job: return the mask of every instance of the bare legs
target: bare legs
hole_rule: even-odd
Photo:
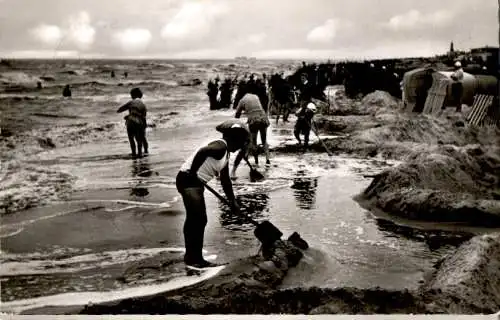
[[[270,158],[269,147],[267,141],[267,125],[259,125],[257,126],[250,126],[251,136],[251,140],[249,144],[240,150],[235,159],[231,173],[232,179],[236,178],[236,171],[242,159],[250,153],[253,155],[254,159],[256,165],[258,165],[258,150],[257,137],[260,132],[261,141],[263,145],[266,159],[266,164],[270,164]]]

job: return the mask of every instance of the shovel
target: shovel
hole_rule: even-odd
[[[275,226],[270,222],[266,220],[261,223],[259,223],[251,218],[245,215],[245,218],[256,227],[254,231],[254,234],[258,240],[262,243],[263,247],[267,248],[271,246],[275,241],[280,240],[283,233]],[[202,184],[211,192],[224,203],[231,207],[231,205],[227,199],[221,195],[215,190],[206,183],[200,179],[199,179]]]
[[[329,156],[332,156],[333,154],[326,145],[323,141],[318,134],[316,129],[317,129],[316,125],[314,121],[312,121],[312,129],[315,134],[319,140],[321,144],[322,144],[326,151]]]
[[[251,165],[247,157],[244,157],[245,161],[249,167],[250,169],[250,178],[251,182],[253,182],[260,181],[265,179],[264,175],[251,166]]]

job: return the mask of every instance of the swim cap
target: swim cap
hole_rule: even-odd
[[[308,103],[306,108],[314,112],[318,111],[317,110],[317,108],[315,104],[311,102],[309,103]]]

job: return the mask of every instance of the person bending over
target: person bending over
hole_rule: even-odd
[[[183,229],[185,245],[185,252],[184,261],[187,266],[198,268],[203,268],[216,266],[216,264],[206,261],[202,255],[205,227],[207,223],[207,216],[204,195],[204,183],[207,183],[216,176],[220,176],[220,181],[228,200],[232,205],[232,212],[236,214],[240,214],[240,209],[235,198],[229,173],[229,169],[228,165],[230,152],[234,152],[242,148],[245,144],[249,137],[248,131],[243,127],[236,124],[223,131],[222,139],[215,140],[198,148],[184,163],[181,167],[176,178],[176,186],[178,191],[182,197],[186,212],[186,217]]]
[[[234,118],[239,118],[244,110],[247,116],[247,122],[251,136],[251,139],[248,146],[248,150],[242,149],[236,157],[232,171],[232,177],[235,178],[236,169],[247,152],[248,151],[253,154],[256,166],[258,163],[258,150],[257,137],[259,133],[264,148],[266,160],[266,164],[270,165],[269,150],[267,139],[267,129],[270,124],[267,115],[262,106],[258,96],[252,90],[244,95],[244,97],[239,101],[236,113]]]

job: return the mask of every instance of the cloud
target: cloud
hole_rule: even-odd
[[[450,11],[440,10],[427,14],[423,14],[417,10],[411,10],[405,13],[393,16],[386,25],[389,29],[396,31],[403,31],[427,28],[430,27],[441,27],[449,25],[453,21],[454,13]]]
[[[266,39],[267,35],[266,33],[255,33],[257,34],[252,34],[248,36],[247,41],[248,42],[252,44],[259,44],[263,42]]]
[[[151,41],[152,37],[151,33],[148,29],[140,28],[129,28],[124,30],[116,32],[113,36],[115,42],[120,45],[123,50],[128,51],[142,51],[148,46]]]
[[[68,21],[69,23],[68,34],[69,38],[75,45],[81,49],[87,49],[94,43],[95,37],[96,32],[94,27],[90,23],[90,15],[86,11],[82,11],[78,13],[69,17]]]
[[[416,41],[394,42],[384,43],[371,47],[364,48],[359,46],[333,49],[320,49],[298,48],[269,50],[265,50],[251,53],[259,59],[329,59],[334,60],[353,59],[360,60],[369,59],[392,58],[414,57],[419,56],[432,56],[446,51],[446,45],[442,46],[439,41]]]
[[[189,38],[199,38],[209,33],[212,25],[216,20],[218,18],[228,12],[228,7],[224,4],[220,2],[196,1],[198,2],[185,2],[179,11],[174,16],[171,21],[164,26],[161,31],[161,36],[166,39],[172,39],[177,40]]]
[[[322,43],[329,43],[336,37],[339,25],[338,21],[334,19],[328,19],[325,23],[312,29],[307,35],[307,39],[309,42]]]
[[[42,24],[37,27],[31,30],[31,34],[38,40],[44,43],[44,44],[53,45],[57,45],[61,39],[63,35],[63,34],[62,30],[58,27],[59,26]]]
[[[256,33],[240,37],[235,43],[236,46],[254,45],[258,45],[263,43],[263,41],[267,38],[267,34],[263,32],[259,33]]]
[[[227,52],[225,50],[212,48],[208,48],[204,49],[200,49],[180,52],[169,54],[169,58],[178,59],[203,59],[208,57],[225,59],[223,58],[232,58],[235,56],[232,56]]]
[[[51,50],[21,50],[2,54],[3,57],[10,58],[10,57],[15,58],[27,59],[34,58],[44,59],[61,58],[79,58],[79,52],[72,50],[55,50],[57,51]]]
[[[38,40],[48,45],[55,45],[66,41],[75,45],[80,49],[87,49],[94,43],[96,31],[90,23],[90,16],[85,10],[78,13],[70,16],[69,16],[64,26],[64,27],[53,25],[41,24],[30,30],[31,35],[35,37]]]
[[[315,50],[304,48],[293,48],[291,49],[285,49],[265,50],[253,53],[252,56],[261,59],[308,59],[325,58],[332,57],[336,54],[334,50]]]

